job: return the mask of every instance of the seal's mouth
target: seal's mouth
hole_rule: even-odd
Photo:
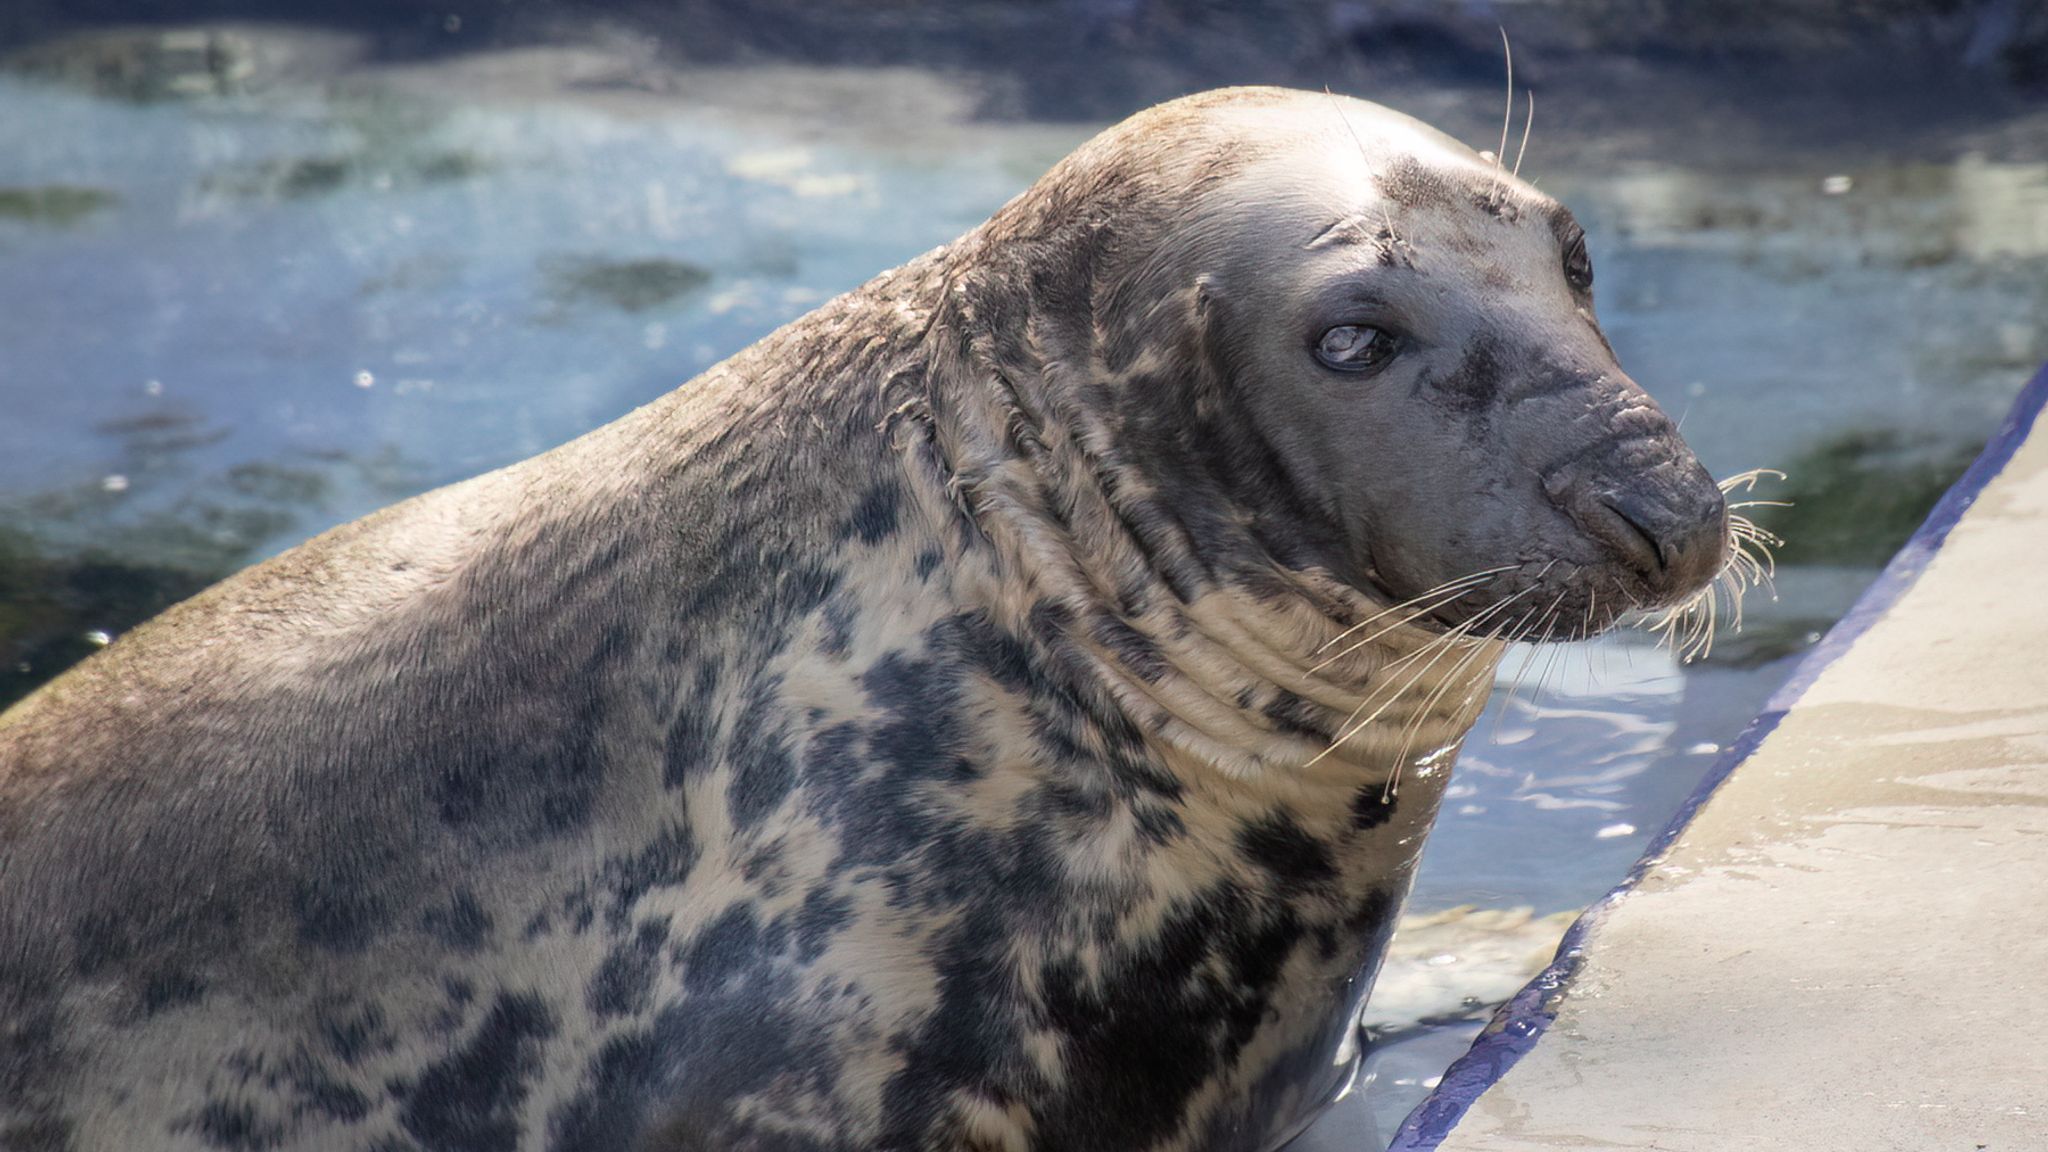
[[[1743,599],[1750,590],[1770,585],[1775,570],[1771,551],[1782,542],[1738,510],[1771,501],[1746,500],[1717,509],[1712,569],[1698,564],[1675,578],[1670,566],[1660,562],[1657,536],[1636,526],[1624,511],[1615,515],[1628,523],[1613,530],[1630,532],[1601,559],[1573,560],[1560,557],[1530,559],[1446,581],[1430,592],[1403,596],[1388,588],[1375,572],[1369,575],[1366,589],[1406,616],[1405,624],[1432,635],[1521,642],[1571,642],[1589,639],[1621,626],[1644,626],[1687,662],[1707,656],[1722,624],[1740,629]],[[1783,474],[1760,468],[1718,482],[1720,493],[1749,493],[1760,479]]]
[[[1609,631],[1643,604],[1651,593],[1645,582],[1612,565],[1554,559],[1528,562],[1437,607],[1415,620],[1418,627],[1436,634],[1458,633],[1474,637],[1519,642],[1578,641]]]
[[[1363,589],[1387,606],[1383,611],[1390,623],[1435,635],[1508,640],[1560,638],[1568,634],[1591,635],[1612,625],[1632,603],[1628,590],[1619,586],[1602,589],[1600,565],[1541,557],[1476,571],[1415,594],[1396,593],[1376,571],[1361,582]],[[1609,609],[1599,608],[1604,591]]]

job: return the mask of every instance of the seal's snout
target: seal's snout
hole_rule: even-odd
[[[1725,560],[1727,531],[1725,502],[1718,488],[1695,463],[1691,469],[1700,475],[1686,477],[1678,492],[1668,494],[1654,489],[1619,493],[1602,500],[1607,509],[1623,521],[1634,539],[1624,551],[1658,591],[1674,598],[1691,594],[1713,577]]]
[[[1646,469],[1631,469],[1628,476],[1598,475],[1581,480],[1559,476],[1546,485],[1546,492],[1588,537],[1604,546],[1635,573],[1657,604],[1672,604],[1691,595],[1713,578],[1727,560],[1727,512],[1723,494],[1705,470],[1688,452]]]

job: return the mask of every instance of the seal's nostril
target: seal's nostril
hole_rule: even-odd
[[[1645,483],[1639,491],[1620,487],[1589,492],[1580,506],[1579,522],[1589,535],[1613,549],[1647,579],[1652,593],[1662,598],[1690,595],[1714,577],[1724,561],[1727,547],[1726,509],[1712,480],[1702,480],[1712,499],[1675,486],[1660,489]]]
[[[1673,548],[1670,543],[1663,539],[1625,506],[1612,500],[1603,499],[1601,503],[1618,517],[1641,538],[1660,571],[1667,571],[1671,565]]]

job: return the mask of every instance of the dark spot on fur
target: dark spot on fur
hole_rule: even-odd
[[[859,752],[864,732],[859,724],[848,721],[832,725],[814,733],[806,746],[804,754],[805,776],[817,786],[808,791],[812,797],[829,802],[834,798],[843,796],[858,784],[863,769]]]
[[[1048,819],[1056,826],[1068,829],[1076,827],[1100,828],[1114,809],[1114,799],[1100,781],[1073,781],[1053,779],[1033,790],[1024,802],[1023,807],[1031,819]]]
[[[606,764],[602,739],[615,699],[614,670],[627,663],[635,633],[621,621],[590,624],[570,614],[532,636],[506,637],[507,624],[496,617],[493,599],[482,598],[471,617],[456,625],[485,640],[464,638],[464,643],[494,643],[509,649],[552,646],[525,660],[498,659],[495,674],[461,686],[437,713],[458,718],[456,730],[435,733],[423,756],[433,767],[431,789],[440,819],[451,827],[484,829],[530,841],[550,839],[583,827],[604,781]],[[616,564],[623,536],[595,558],[566,559],[554,594],[564,603],[576,603],[574,592],[590,593],[583,585]]]
[[[1238,847],[1247,857],[1271,874],[1282,892],[1291,896],[1330,883],[1336,876],[1328,845],[1310,835],[1289,816],[1281,814],[1241,826],[1237,837]]]
[[[1026,620],[1031,636],[1041,644],[1050,645],[1058,643],[1072,624],[1074,614],[1067,606],[1051,599],[1038,599],[1027,612]]]
[[[444,1001],[427,1024],[433,1034],[446,1037],[460,1031],[468,1015],[475,993],[473,983],[465,978],[451,975],[443,978],[442,985]]]
[[[755,980],[693,992],[689,1003],[661,1010],[648,1028],[615,1036],[592,1058],[581,1091],[551,1116],[549,1152],[615,1152],[636,1147],[690,1152],[758,1147],[783,1152],[811,1152],[821,1146],[807,1138],[771,1136],[756,1129],[731,1131],[729,1103],[772,1084],[792,1092],[829,1091],[838,1076],[840,1060],[813,1022],[778,1006],[794,1002],[796,991],[790,975],[762,973]]]
[[[563,1106],[551,1120],[550,1152],[615,1152],[633,1147],[645,1126],[653,1092],[664,1078],[659,1064],[654,1028],[613,1038],[607,1042],[592,1061],[583,1092]]]
[[[1132,802],[1176,801],[1182,790],[1181,782],[1154,759],[1139,728],[1123,713],[1100,703],[1086,703],[1048,682],[1032,695],[1032,735],[1046,757],[1076,772],[1106,772],[1115,791]]]
[[[463,891],[457,893],[446,907],[430,908],[422,917],[422,927],[444,945],[461,953],[473,953],[485,944],[494,926],[492,917],[484,910],[471,893]]]
[[[1378,180],[1382,195],[1399,207],[1410,209],[1439,208],[1449,206],[1456,198],[1454,189],[1442,173],[1425,165],[1413,157],[1403,155],[1383,164]]]
[[[199,1001],[207,989],[205,983],[188,971],[169,969],[152,974],[145,983],[141,997],[141,1005],[144,1015],[153,1015],[164,1010]]]
[[[72,933],[74,953],[73,966],[78,975],[89,978],[96,976],[111,966],[125,962],[132,955],[133,947],[129,934],[119,921],[107,916],[88,915],[74,922]]]
[[[793,622],[820,610],[843,583],[843,575],[840,571],[814,563],[801,563],[782,571],[774,584],[769,600],[754,617],[764,643],[758,656],[764,659],[780,652],[786,644]]]
[[[890,670],[904,681],[917,680],[932,698],[946,701],[946,710],[933,710],[957,728],[951,712],[960,704],[959,666],[976,670],[1029,703],[1034,737],[1050,761],[1069,763],[1079,772],[1107,772],[1120,795],[1178,796],[1181,784],[1153,760],[1142,737],[1126,715],[1105,700],[1087,697],[1075,684],[1074,673],[1025,640],[996,627],[980,613],[962,613],[937,623],[926,636],[935,661],[901,661]],[[1067,609],[1051,601],[1039,601],[1029,615],[1032,638],[1057,651],[1072,643],[1064,633],[1074,619]],[[1131,655],[1142,662],[1149,642],[1139,635],[1140,647]],[[916,730],[914,709],[902,734],[911,739]],[[896,706],[871,695],[873,703],[896,710]],[[961,734],[949,737],[954,745],[965,747]],[[970,773],[978,770],[969,762],[959,771]]]
[[[764,661],[779,653],[789,640],[795,622],[818,610],[843,581],[842,572],[819,562],[814,550],[801,552],[786,546],[764,548],[759,526],[742,520],[720,539],[709,541],[703,550],[710,563],[708,572],[700,570],[688,583],[678,617],[685,620],[729,621],[739,625],[739,645],[754,659]],[[757,498],[771,502],[756,515],[782,517],[793,513],[778,493],[762,493]],[[740,506],[741,494],[733,493],[734,506]]]
[[[1168,668],[1167,662],[1155,643],[1149,638],[1115,617],[1104,615],[1096,620],[1094,630],[1095,639],[1114,654],[1135,676],[1148,683],[1155,683],[1165,676]]]
[[[1073,957],[1049,956],[1038,975],[1046,1009],[1041,1025],[1056,1031],[1066,1067],[1068,1091],[1035,1112],[1036,1139],[1046,1148],[1103,1150],[1151,1147],[1168,1139],[1183,1121],[1188,1098],[1212,1076],[1233,1064],[1264,1018],[1285,963],[1302,931],[1290,911],[1266,907],[1234,888],[1222,886],[1174,910],[1153,938],[1127,941],[1128,951],[1102,956],[1099,984]],[[888,1117],[893,1125],[910,1121],[906,1108],[923,1104],[892,1083]],[[969,1049],[962,1060],[968,1069],[990,1058]]]
[[[918,553],[914,562],[914,571],[919,580],[928,580],[943,562],[943,555],[937,548],[926,548]]]
[[[1310,701],[1288,690],[1276,688],[1274,696],[1262,710],[1262,714],[1273,723],[1278,731],[1303,737],[1318,742],[1327,742],[1332,734],[1320,722],[1320,709]]]
[[[317,1012],[315,1028],[330,1052],[345,1064],[354,1065],[366,1056],[390,1050],[396,1041],[386,1030],[381,1010],[374,1005],[365,1005],[351,1012],[345,1012],[336,1007],[323,1007]]]
[[[340,1123],[355,1123],[367,1116],[372,1109],[371,1103],[362,1092],[333,1078],[312,1058],[302,1052],[287,1063],[283,1078],[295,1096],[295,1112],[299,1114],[315,1114]]]
[[[698,667],[692,686],[670,728],[664,750],[664,785],[669,788],[679,787],[695,772],[708,768],[714,763],[720,726],[716,707],[720,676],[716,664],[706,663]]]
[[[796,913],[795,928],[796,958],[803,964],[813,963],[823,955],[833,938],[854,921],[853,903],[850,897],[836,896],[827,888],[821,887],[810,892]]]
[[[1392,891],[1377,887],[1364,892],[1338,922],[1321,924],[1315,931],[1321,960],[1329,962],[1348,950],[1359,957],[1383,951],[1391,938],[1400,907],[1400,900]]]
[[[1366,892],[1347,913],[1344,922],[1346,928],[1354,934],[1386,928],[1388,936],[1395,917],[1399,910],[1399,899],[1391,891],[1376,887]]]
[[[1038,686],[1038,677],[1032,667],[1031,653],[1017,637],[997,626],[981,611],[956,614],[940,621],[927,630],[926,639],[932,651],[945,659],[957,661],[985,675],[996,685],[1014,692],[1027,693]]]
[[[386,924],[389,914],[381,897],[346,877],[332,876],[324,879],[309,877],[300,882],[293,895],[292,908],[299,940],[309,946],[334,952],[347,953],[361,951]]]
[[[850,654],[860,611],[859,602],[849,593],[842,591],[827,601],[823,614],[823,635],[820,641],[820,649],[825,655],[842,660]]]
[[[1469,191],[1469,198],[1472,205],[1488,216],[1508,224],[1518,223],[1522,217],[1521,205],[1507,190],[1504,184],[1490,181],[1473,186]]]
[[[872,709],[884,718],[868,729],[869,758],[884,761],[898,779],[897,787],[907,788],[913,780],[956,779],[962,776],[965,731],[958,711],[962,689],[958,675],[934,661],[916,659],[900,651],[885,654],[859,680]]]
[[[751,902],[733,905],[698,932],[682,953],[685,989],[692,993],[710,992],[743,973],[761,952],[760,933],[755,907]]]
[[[938,1007],[920,1028],[897,1042],[904,1053],[905,1065],[884,1087],[883,1137],[878,1143],[884,1147],[913,1147],[920,1143],[930,1119],[941,1113],[947,1097],[956,1090],[974,1087],[990,1076],[994,1066],[1019,1044],[1019,1030],[1026,1021],[1018,1010],[1022,998],[1005,956],[1008,926],[1002,907],[987,905],[964,908],[960,924],[945,936],[943,949],[933,958],[939,997]],[[1067,1147],[1056,1142],[1044,1142],[1042,1148]]]
[[[661,949],[668,939],[670,922],[666,917],[641,923],[632,940],[616,945],[601,964],[588,989],[587,1002],[592,1014],[600,1019],[640,1013],[649,1007]]]
[[[464,1046],[426,1068],[405,1094],[406,1102],[399,1116],[403,1128],[429,1152],[511,1152],[520,1142],[519,1112],[542,1068],[541,1047],[555,1032],[555,1022],[543,1002],[535,995],[502,993]]]
[[[876,544],[892,535],[897,529],[904,492],[899,484],[890,480],[876,485],[865,494],[837,535],[838,540],[856,539],[865,544]]]
[[[1174,808],[1158,803],[1138,803],[1132,806],[1137,826],[1148,842],[1155,844],[1161,844],[1185,835],[1187,831],[1184,819]]]
[[[1490,409],[1503,392],[1505,367],[1497,342],[1489,338],[1476,338],[1467,349],[1458,366],[1447,375],[1431,380],[1433,394],[1454,411],[1469,416],[1478,416]]]
[[[204,1105],[185,1125],[214,1147],[239,1152],[254,1152],[279,1146],[286,1134],[278,1124],[264,1120],[257,1115],[253,1107],[247,1103],[213,1099]]]
[[[750,688],[744,709],[735,724],[735,730],[728,758],[734,775],[728,790],[728,802],[734,826],[744,831],[753,829],[781,804],[796,784],[796,767],[785,726],[781,719],[780,676],[757,679]]]
[[[741,875],[751,885],[757,886],[772,897],[775,893],[768,890],[780,888],[780,881],[788,872],[783,842],[775,841],[763,845],[745,855],[740,862]]]
[[[1351,822],[1353,828],[1362,831],[1373,829],[1385,824],[1391,817],[1396,807],[1384,784],[1375,783],[1363,786],[1354,794],[1351,805]]]
[[[45,1114],[0,1126],[0,1147],[10,1152],[74,1152],[74,1122]]]
[[[607,859],[592,882],[581,886],[564,899],[564,911],[579,932],[588,929],[601,909],[613,929],[622,931],[635,904],[650,891],[682,884],[694,866],[701,852],[688,826],[677,822],[654,837],[639,852]]]

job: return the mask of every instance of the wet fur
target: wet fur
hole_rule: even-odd
[[[1298,98],[1243,91],[1181,102],[1087,147],[981,229],[820,308],[649,407],[553,452],[339,528],[165,613],[0,719],[0,1146],[13,1152],[124,1149],[1252,1149],[1267,1146],[1342,1083],[1349,1025],[1396,916],[1455,747],[1483,700],[1498,649],[1416,680],[1378,730],[1318,759],[1388,666],[1432,639],[1405,627],[1318,672],[1314,652],[1380,606],[1325,562],[1343,551],[1305,451],[1260,433],[1238,382],[1248,349],[1219,318],[1252,303],[1174,280],[1173,247],[1200,241],[1181,206],[1259,158],[1256,142],[1193,154],[1177,145],[1219,111]],[[1390,174],[1405,200],[1450,196],[1422,169]],[[1479,360],[1453,402],[1489,403]]]

